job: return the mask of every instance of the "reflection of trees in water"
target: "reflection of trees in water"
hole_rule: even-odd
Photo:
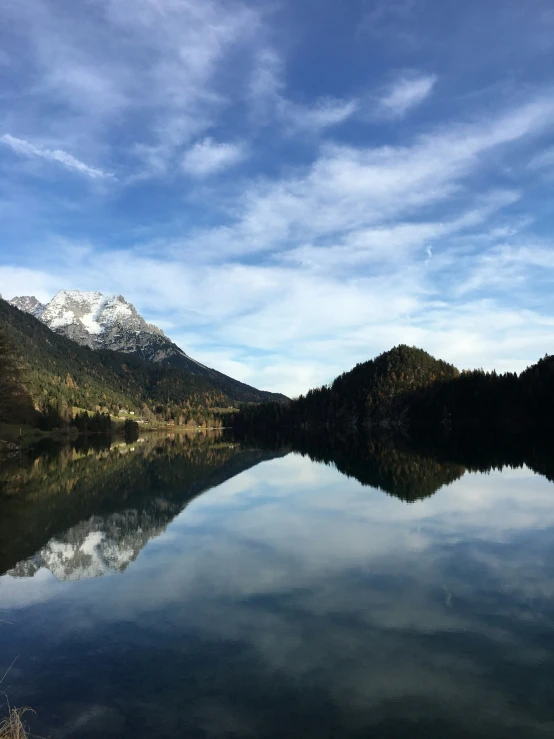
[[[354,438],[342,439],[329,437],[305,437],[296,441],[293,445],[294,450],[309,456],[312,460],[334,465],[341,473],[358,480],[361,484],[377,488],[406,502],[410,502],[431,496],[440,488],[453,482],[463,476],[465,469],[463,465],[447,461],[440,461],[432,456],[414,451],[404,446],[393,445],[390,441],[356,435]]]
[[[263,437],[249,434],[244,437],[249,443],[276,449],[283,448],[309,456],[314,461],[332,464],[345,475],[356,478],[362,484],[378,488],[407,502],[428,497],[444,486],[458,479],[467,471],[485,472],[506,467],[516,468],[524,465],[554,482],[554,439],[546,434],[486,432],[473,429],[471,433],[461,434],[444,433],[431,436],[374,435],[361,433],[308,432],[298,429],[286,429],[264,430]]]
[[[552,452],[554,441],[553,433],[541,432],[527,432],[515,433],[513,429],[493,432],[486,430],[473,429],[471,433],[438,435],[416,439],[410,442],[410,448],[432,455],[440,461],[448,460],[463,465],[469,472],[486,472],[496,469],[526,467],[554,482],[554,456]]]
[[[150,537],[160,533],[193,497],[266,459],[294,451],[310,457],[314,461],[333,465],[342,473],[407,502],[422,499],[460,478],[467,471],[487,471],[494,468],[526,466],[554,481],[554,459],[551,453],[552,439],[544,437],[487,435],[445,436],[412,440],[356,434],[347,435],[294,432],[283,435],[282,429],[277,434],[245,438],[240,444],[220,436],[199,434],[170,437],[147,436],[132,443],[114,442],[99,436],[78,439],[66,444],[44,443],[29,452],[24,459],[1,467],[2,515],[0,519],[0,569],[1,573],[42,551],[44,562],[53,554],[46,545],[55,539],[59,558],[65,559],[64,571],[101,568],[100,559],[107,570],[120,569],[135,558]],[[33,571],[43,560],[25,564],[22,571]],[[127,548],[125,557],[118,559],[122,547]]]
[[[153,435],[129,444],[94,437],[65,444],[48,443],[30,451],[23,463],[12,465],[5,481],[0,522],[0,572],[4,572],[23,560],[32,557],[54,539],[60,544],[62,555],[63,545],[80,546],[92,532],[96,543],[95,556],[100,555],[114,537],[130,550],[139,549],[128,556],[133,559],[152,534],[160,533],[168,524],[194,497],[275,454],[231,443],[216,435],[197,434],[163,438]],[[137,529],[142,529],[140,540],[127,547]]]
[[[424,448],[420,450],[408,444],[405,439],[354,433],[343,435],[328,433],[307,432],[293,429],[287,433],[280,429],[276,434],[265,434],[263,439],[250,434],[244,438],[249,443],[275,449],[285,449],[310,457],[313,461],[335,466],[338,471],[357,480],[363,485],[379,489],[406,502],[411,502],[431,496],[442,487],[451,483],[463,476],[466,467],[461,462],[438,458]]]

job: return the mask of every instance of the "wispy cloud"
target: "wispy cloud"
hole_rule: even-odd
[[[188,0],[182,3],[171,0],[99,0],[92,18],[75,6],[70,13],[62,2],[43,0],[23,0],[6,10],[12,41],[21,50],[30,50],[25,59],[30,71],[22,84],[21,93],[26,95],[26,105],[14,108],[9,118],[11,128],[24,127],[28,132],[33,121],[40,121],[41,130],[33,133],[33,138],[70,142],[72,147],[92,157],[114,153],[124,158],[127,168],[134,167],[133,176],[161,175],[176,167],[182,151],[213,125],[218,115],[230,105],[230,97],[240,84],[240,80],[233,81],[233,89],[220,81],[225,72],[224,61],[240,47],[246,55],[256,48],[261,12],[238,0]],[[107,132],[116,132],[116,142]]]
[[[549,122],[554,110],[554,101],[547,97],[541,97],[525,105],[499,113],[496,118],[439,128],[402,145],[394,146],[368,147],[325,144],[321,149],[318,158],[309,166],[277,181],[257,179],[250,187],[241,187],[234,210],[234,223],[200,232],[194,239],[195,249],[207,256],[225,252],[229,257],[278,250],[282,253],[307,243],[326,247],[341,244],[382,223],[401,222],[414,217],[425,208],[456,200],[466,179],[485,165],[485,157],[495,149],[538,134]]]
[[[281,97],[277,104],[277,109],[285,124],[296,130],[306,130],[313,133],[341,124],[353,116],[358,110],[360,106],[358,101],[354,99],[348,100],[340,100],[329,98],[320,99],[312,106],[305,106],[293,103]]]
[[[466,231],[471,231],[487,222],[491,216],[503,208],[512,205],[520,198],[517,192],[492,192],[482,198],[478,207],[470,208],[455,218],[436,222],[422,221],[412,222],[408,221],[379,224],[356,230],[337,238],[336,242],[326,246],[303,245],[283,254],[281,258],[286,263],[296,263],[318,271],[334,270],[339,274],[342,270],[351,271],[354,266],[361,267],[371,265],[375,271],[377,265],[389,265],[396,268],[400,262],[425,254],[428,258],[432,258],[432,244],[439,242]]]
[[[412,42],[414,37],[413,20],[416,4],[416,0],[378,0],[372,9],[365,13],[357,29],[357,36],[370,35],[377,38],[381,37],[394,38],[405,43]]]
[[[104,178],[112,178],[114,175],[99,168],[88,165],[78,159],[72,155],[60,149],[52,149],[38,146],[27,141],[13,136],[9,134],[3,134],[0,138],[1,142],[17,154],[26,157],[37,157],[60,165],[69,170],[77,172],[93,179]]]
[[[266,124],[277,120],[288,133],[295,133],[299,131],[317,134],[344,122],[357,113],[360,108],[360,102],[357,98],[343,99],[331,97],[319,97],[309,103],[299,103],[288,98],[285,93],[284,74],[284,62],[274,50],[262,47],[257,55],[249,86],[250,103],[257,121]]]
[[[185,153],[182,165],[185,172],[195,177],[205,177],[220,172],[236,165],[247,157],[247,150],[243,144],[229,143],[217,143],[210,138],[206,138],[197,143]]]
[[[551,243],[547,242],[530,244],[526,238],[525,244],[518,243],[520,240],[504,240],[472,258],[463,270],[464,276],[454,288],[455,294],[459,296],[475,293],[485,293],[489,296],[502,292],[518,290],[536,292],[541,283],[545,283],[548,291],[554,279],[554,254]]]
[[[529,170],[554,170],[554,147],[550,147],[533,156],[528,165]]]
[[[402,76],[395,80],[380,100],[377,113],[385,117],[396,118],[401,118],[414,108],[424,102],[425,99],[429,97],[433,90],[438,79],[437,75],[412,75],[410,76]]]

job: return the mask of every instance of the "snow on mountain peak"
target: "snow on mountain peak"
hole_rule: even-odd
[[[46,323],[53,330],[61,329],[73,325],[80,326],[89,334],[100,334],[103,330],[97,319],[105,301],[104,296],[98,292],[82,292],[74,290],[60,290],[47,305],[41,317],[42,321]]]
[[[18,296],[10,300],[10,304],[22,311],[31,314],[36,318],[40,318],[46,306],[39,301],[35,296]]]
[[[60,290],[45,307],[36,298],[29,296],[16,297],[10,302],[20,309],[33,315],[53,330],[80,344],[96,350],[110,350],[134,355],[151,362],[164,362],[177,357],[180,361],[184,359],[196,371],[196,367],[205,368],[190,358],[166,337],[163,331],[154,325],[147,323],[139,314],[133,305],[120,295],[105,295],[96,291]]]
[[[60,290],[45,307],[33,296],[21,296],[9,301],[16,307],[37,317],[52,330],[93,349],[106,349],[125,353],[134,354],[150,361],[159,362],[176,355],[186,355],[169,340],[161,329],[145,321],[138,313],[133,305],[126,301],[122,295],[105,295],[96,291]]]
[[[113,348],[102,340],[102,337],[107,338],[110,333],[112,338],[129,333],[140,331],[163,336],[163,331],[146,323],[133,306],[120,295],[106,296],[99,292],[71,290],[60,290],[48,304],[41,316],[41,320],[53,330],[63,333],[75,340],[95,348]],[[126,350],[118,346],[119,350]]]

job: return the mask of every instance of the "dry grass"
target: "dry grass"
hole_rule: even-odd
[[[0,739],[29,739],[28,731],[22,719],[27,712],[32,712],[31,709],[26,708],[18,709],[9,709],[9,713],[7,717],[0,722]]]

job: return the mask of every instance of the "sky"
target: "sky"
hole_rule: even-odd
[[[554,4],[549,0],[301,0],[0,0],[0,292],[5,298],[30,294],[47,301],[61,288],[121,294],[194,358],[258,387],[295,396],[400,343],[418,346],[461,367],[519,371],[554,349]]]

